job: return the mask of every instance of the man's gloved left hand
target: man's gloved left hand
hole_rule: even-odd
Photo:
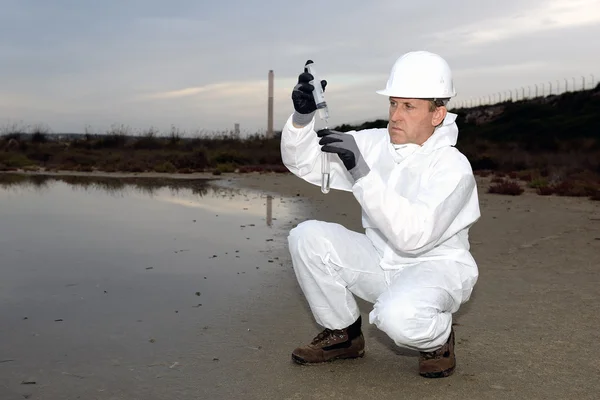
[[[321,137],[319,143],[322,147],[322,151],[330,153],[337,153],[346,168],[350,173],[354,179],[356,181],[369,173],[370,169],[366,163],[359,149],[353,136],[349,134],[344,133],[327,129],[324,129],[317,132],[318,137]]]

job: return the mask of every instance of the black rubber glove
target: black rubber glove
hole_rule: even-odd
[[[334,153],[338,154],[339,157],[354,179],[356,181],[368,174],[370,170],[363,157],[359,149],[353,136],[349,134],[327,129],[324,129],[317,132],[318,137],[321,137],[319,143],[323,152]]]
[[[297,84],[294,88],[291,96],[295,111],[293,118],[293,121],[296,125],[303,126],[307,125],[312,119],[317,109],[313,94],[314,86],[310,82],[315,78],[307,71],[309,70],[305,67],[303,73],[299,75]],[[321,86],[324,92],[327,84],[325,80],[321,80]],[[305,66],[314,62],[312,60],[308,60],[305,65]]]

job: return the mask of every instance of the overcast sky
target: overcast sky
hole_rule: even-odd
[[[476,0],[433,1],[363,0],[300,1],[236,0],[208,1],[204,0],[0,0],[0,126],[16,123],[26,125],[45,124],[55,132],[82,132],[87,125],[94,132],[104,131],[112,125],[126,125],[137,131],[153,127],[166,132],[173,125],[188,132],[229,130],[238,122],[243,132],[265,132],[267,125],[268,70],[275,70],[275,129],[279,131],[293,110],[290,93],[307,59],[313,59],[322,78],[328,80],[326,95],[331,117],[330,126],[387,117],[387,99],[374,91],[384,88],[391,66],[403,52],[421,49],[437,52],[447,60],[453,70],[458,101],[523,87],[526,95],[533,84],[559,83],[562,92],[566,81],[581,87],[583,75],[588,86],[600,77],[600,0],[506,0],[496,2]]]

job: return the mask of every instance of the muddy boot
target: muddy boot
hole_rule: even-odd
[[[453,327],[446,343],[438,350],[431,352],[421,352],[419,360],[419,372],[421,376],[428,378],[441,378],[450,376],[454,371],[456,364],[454,349],[455,340]]]
[[[364,338],[361,329],[361,319],[360,315],[356,322],[344,329],[338,330],[334,330],[326,329],[317,335],[310,344],[295,349],[292,353],[292,360],[299,364],[316,364],[341,359],[364,357]]]

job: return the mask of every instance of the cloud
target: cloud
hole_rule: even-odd
[[[177,99],[205,94],[212,98],[227,98],[252,94],[258,91],[262,91],[267,84],[267,81],[248,81],[244,82],[224,82],[195,87],[186,88],[160,92],[138,96],[137,99],[142,100],[160,100]]]
[[[220,196],[214,193],[212,196],[203,196],[201,200],[192,195],[187,195],[182,192],[178,192],[176,196],[164,194],[153,196],[153,200],[169,204],[177,205],[189,208],[197,208],[205,211],[219,214],[252,216],[257,217],[266,215],[266,206],[256,207],[256,204],[249,203],[245,197],[235,196],[230,195],[224,196]],[[275,203],[274,206],[277,207],[278,199],[274,199]],[[145,196],[139,195],[138,198],[145,198]]]
[[[249,81],[240,81],[222,82],[201,86],[170,90],[136,96],[136,100],[158,100],[177,99],[202,95],[215,99],[218,98],[231,98],[259,94],[263,97],[265,88],[268,88],[268,80],[253,80]],[[387,79],[387,75],[381,74],[333,74],[333,75],[320,77],[323,79],[335,82],[335,91],[342,91],[347,90],[357,85],[374,82],[382,82],[382,80]],[[274,79],[274,89],[280,92],[278,94],[288,94],[296,83],[297,77],[285,77]]]
[[[374,91],[383,87],[394,60],[405,51],[423,49],[438,52],[448,60],[454,72],[459,96],[476,96],[545,81],[597,73],[600,43],[592,39],[600,35],[600,0],[506,0],[481,6],[481,0],[457,0],[450,6],[441,6],[437,0],[410,2],[379,0],[365,8],[363,0],[343,0],[269,3],[265,0],[217,2],[177,1],[177,8],[160,0],[106,0],[102,2],[8,2],[0,14],[0,36],[8,39],[0,43],[0,120],[11,118],[29,123],[46,122],[56,131],[81,131],[87,124],[99,131],[116,123],[144,129],[150,126],[169,131],[171,124],[185,130],[228,130],[236,123],[253,132],[266,130],[267,76],[269,69],[275,70],[275,125],[278,130],[293,110],[290,93],[307,58],[315,60],[322,78],[328,80],[326,98],[330,107],[331,123],[358,122],[386,115],[386,105]]]
[[[538,61],[528,61],[528,62],[500,65],[491,65],[471,67],[456,69],[452,72],[455,78],[479,76],[480,75],[499,75],[497,74],[525,73],[537,71],[541,68],[545,67],[545,63]]]
[[[268,80],[259,80],[235,81],[221,82],[207,85],[162,91],[134,96],[129,102],[137,107],[143,107],[148,110],[154,110],[152,114],[162,113],[167,114],[180,113],[184,115],[192,112],[200,119],[211,117],[220,119],[224,125],[230,127],[236,122],[243,121],[242,126],[247,127],[247,121],[262,116],[266,122]],[[331,82],[327,87],[325,96],[331,110],[331,123],[342,123],[347,122],[345,115],[374,107],[374,112],[385,111],[378,102],[368,101],[363,94],[365,90],[374,99],[379,99],[374,90],[384,87],[388,74],[333,74],[321,77]],[[279,129],[293,110],[291,95],[292,89],[297,81],[297,77],[284,77],[274,79],[274,115],[275,129]]]
[[[511,15],[507,15],[492,19],[485,19],[466,26],[432,34],[431,37],[440,40],[459,43],[462,47],[481,46],[494,42],[501,41],[517,37],[545,31],[592,25],[600,23],[600,0],[555,0],[547,3],[543,2],[531,5],[529,9]]]

